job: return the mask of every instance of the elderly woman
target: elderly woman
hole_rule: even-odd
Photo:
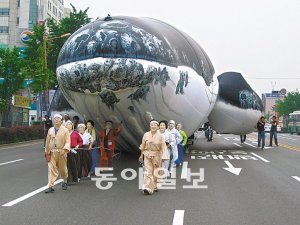
[[[167,152],[163,151],[162,156],[162,167],[166,170],[164,171],[168,171],[167,177],[169,175],[170,167],[170,158],[172,150],[172,145],[176,144],[176,141],[173,135],[167,130],[168,126],[168,122],[165,120],[163,120],[159,122],[159,127],[160,133],[164,135],[166,146],[166,151]]]
[[[78,182],[78,173],[79,175],[78,171],[80,168],[80,161],[79,154],[76,152],[79,150],[77,149],[82,147],[83,141],[78,132],[73,130],[73,124],[71,121],[67,121],[66,123],[66,127],[69,131],[70,135],[70,140],[71,142],[70,147],[71,145],[71,150],[67,155],[68,178],[68,183],[73,182]]]
[[[78,124],[78,128],[79,134],[81,137],[83,141],[82,149],[78,151],[81,153],[80,154],[81,172],[81,176],[84,177],[89,177],[90,175],[91,168],[92,164],[92,159],[91,154],[92,146],[94,141],[91,135],[87,132],[85,132],[86,125],[85,127],[85,125],[81,123],[82,124]]]
[[[150,131],[145,133],[143,137],[141,147],[140,145],[141,154],[139,159],[140,161],[144,161],[145,170],[144,174],[144,178],[143,193],[146,195],[150,195],[154,193],[154,191],[157,191],[157,180],[155,176],[155,172],[159,172],[155,170],[157,170],[161,165],[161,157],[165,143],[165,141],[164,137],[158,130],[159,124],[156,120],[152,120],[151,122],[150,120]]]
[[[97,148],[97,144],[98,146],[99,139],[97,135],[96,131],[94,127],[94,121],[90,120],[88,120],[87,123],[87,127],[86,132],[90,134],[94,140],[92,148],[92,161],[91,174],[93,174],[95,173],[95,169],[98,165],[99,157],[99,150]]]
[[[170,168],[170,173],[172,173],[173,168],[178,157],[178,151],[177,144],[179,144],[182,140],[182,138],[179,132],[175,127],[175,122],[174,120],[170,120],[169,122],[168,131],[172,134],[173,134],[176,141],[172,146],[172,156]]]
[[[182,140],[178,145],[177,143],[178,153],[178,157],[176,161],[175,160],[176,165],[180,165],[181,166],[183,161],[184,147],[186,145],[188,137],[187,136],[186,132],[182,130],[182,125],[181,123],[177,123],[176,128],[179,132],[182,138]]]

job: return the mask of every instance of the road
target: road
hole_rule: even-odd
[[[139,167],[136,156],[123,154],[119,159],[115,160],[113,174],[117,179],[109,190],[101,190],[96,187],[96,182],[88,179],[83,180],[78,184],[71,185],[67,191],[61,190],[61,185],[57,183],[54,194],[44,194],[43,189],[47,182],[47,167],[43,156],[42,143],[38,142],[9,146],[0,147],[0,225],[31,224],[29,225],[80,224],[121,225],[257,225],[293,225],[300,224],[300,136],[285,134],[279,134],[279,146],[263,150],[256,148],[256,134],[247,135],[246,143],[240,145],[239,136],[233,135],[220,135],[214,134],[213,142],[207,142],[201,134],[191,149],[190,154],[185,154],[185,164],[177,169],[177,178],[169,181],[168,186],[151,196],[144,196],[138,188],[138,176],[132,180],[125,180],[122,171],[127,168],[134,169],[133,173],[126,173],[127,177],[135,175],[134,171],[138,171]],[[184,187],[194,183],[194,187],[190,188]],[[189,168],[193,176],[189,178]],[[270,143],[266,137],[266,144]],[[25,198],[29,193],[31,197]]]

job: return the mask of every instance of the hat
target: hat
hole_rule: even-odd
[[[78,128],[81,127],[85,128],[86,127],[85,124],[81,123],[77,125]]]
[[[71,124],[73,127],[73,123],[69,120],[65,123],[65,127],[66,126],[69,124]]]
[[[170,120],[169,123],[170,124],[174,124],[175,126],[175,121],[174,120]]]
[[[57,113],[58,114],[55,114],[53,118],[60,117],[58,118],[62,119],[62,116],[61,115]]]
[[[159,125],[158,121],[154,120],[151,120],[150,123],[150,125],[154,124]]]
[[[68,116],[69,118],[69,114],[65,113],[64,112],[64,116]]]
[[[114,123],[110,120],[106,120],[105,123],[112,123],[110,124]]]

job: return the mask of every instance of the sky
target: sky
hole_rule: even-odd
[[[192,37],[205,51],[208,55],[215,69],[216,76],[224,72],[232,71],[241,73],[255,91],[260,95],[263,93],[269,93],[272,89],[277,90],[285,88],[289,91],[295,91],[300,90],[300,0],[205,0],[186,0],[182,1],[174,0],[153,0],[149,1],[137,0],[106,0],[65,0],[65,7],[69,7],[71,2],[77,10],[89,7],[88,14],[91,18],[102,18],[109,14],[112,16],[120,16],[149,17],[161,20],[183,31]]]

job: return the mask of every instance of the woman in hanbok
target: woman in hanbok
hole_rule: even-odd
[[[94,127],[94,121],[90,120],[88,120],[87,123],[87,127],[86,132],[88,132],[92,137],[94,141],[92,147],[92,161],[91,174],[93,174],[95,173],[95,169],[98,165],[99,157],[99,151],[101,151],[97,147],[99,144],[99,139],[97,135],[97,133]]]
[[[166,175],[169,176],[170,163],[170,159],[172,150],[172,145],[176,144],[176,141],[173,135],[167,130],[168,126],[168,122],[165,120],[159,122],[159,127],[160,133],[164,135],[166,145],[164,150],[162,153],[162,166],[167,173]]]
[[[140,146],[141,154],[139,160],[144,162],[144,167],[145,169],[144,176],[143,193],[146,195],[150,195],[157,191],[157,177],[155,174],[161,166],[161,157],[165,143],[164,137],[158,130],[159,124],[155,119],[150,122],[150,131],[145,133],[142,140],[142,144]]]
[[[79,134],[81,137],[83,141],[82,149],[79,150],[80,155],[81,169],[81,177],[89,177],[90,175],[91,168],[92,164],[92,158],[91,154],[92,146],[94,141],[92,137],[89,133],[85,131],[86,126],[85,125],[81,123],[82,124],[78,124],[78,128]]]
[[[66,127],[69,131],[70,135],[70,142],[71,150],[67,155],[68,178],[68,183],[73,182],[78,182],[78,181],[80,177],[78,177],[78,171],[80,168],[80,160],[78,152],[78,148],[81,148],[83,143],[82,139],[78,132],[73,130],[73,124],[71,121],[67,121],[66,123]]]

